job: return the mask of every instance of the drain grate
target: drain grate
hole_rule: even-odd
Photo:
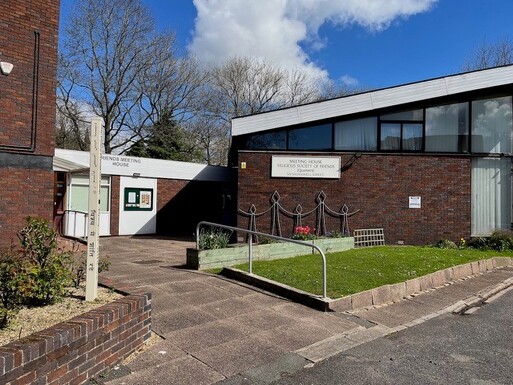
[[[141,260],[137,261],[134,261],[133,263],[142,265],[153,264],[161,263],[163,261],[161,260]]]

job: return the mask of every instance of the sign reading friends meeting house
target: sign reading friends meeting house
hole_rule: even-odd
[[[340,179],[341,160],[340,157],[332,156],[328,157],[314,156],[272,156],[271,177],[298,178],[315,178]]]

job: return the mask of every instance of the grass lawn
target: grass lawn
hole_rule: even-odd
[[[326,255],[327,261],[327,295],[331,298],[336,298],[388,284],[396,283],[431,273],[448,267],[497,256],[512,256],[512,252],[481,251],[473,249],[442,249],[430,247],[398,246],[380,246],[367,248],[355,249]],[[315,294],[322,295],[322,265],[321,258],[319,254],[271,261],[255,261],[253,265],[253,273],[284,284]],[[248,264],[235,266],[242,270],[248,271]]]

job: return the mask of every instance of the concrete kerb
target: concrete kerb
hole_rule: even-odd
[[[260,288],[321,311],[348,311],[396,302],[405,298],[439,287],[446,285],[458,280],[485,273],[494,269],[513,265],[513,258],[507,257],[494,257],[489,259],[472,262],[452,267],[396,284],[385,285],[372,289],[337,299],[323,298],[265,278],[250,274],[234,268],[225,267],[220,274]],[[484,301],[481,293],[478,300],[470,299],[464,301],[467,309],[463,310],[463,303],[461,310],[465,312],[470,305],[476,306]]]
[[[492,297],[496,296],[499,293],[513,286],[513,278],[509,278],[503,282],[498,284],[492,288],[488,288],[479,292],[478,293],[460,301],[459,301],[457,305],[452,311],[455,314],[465,314],[470,310],[483,304]]]

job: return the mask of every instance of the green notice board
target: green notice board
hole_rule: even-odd
[[[132,188],[128,187],[124,189],[124,211],[153,211],[153,189],[141,188]]]

